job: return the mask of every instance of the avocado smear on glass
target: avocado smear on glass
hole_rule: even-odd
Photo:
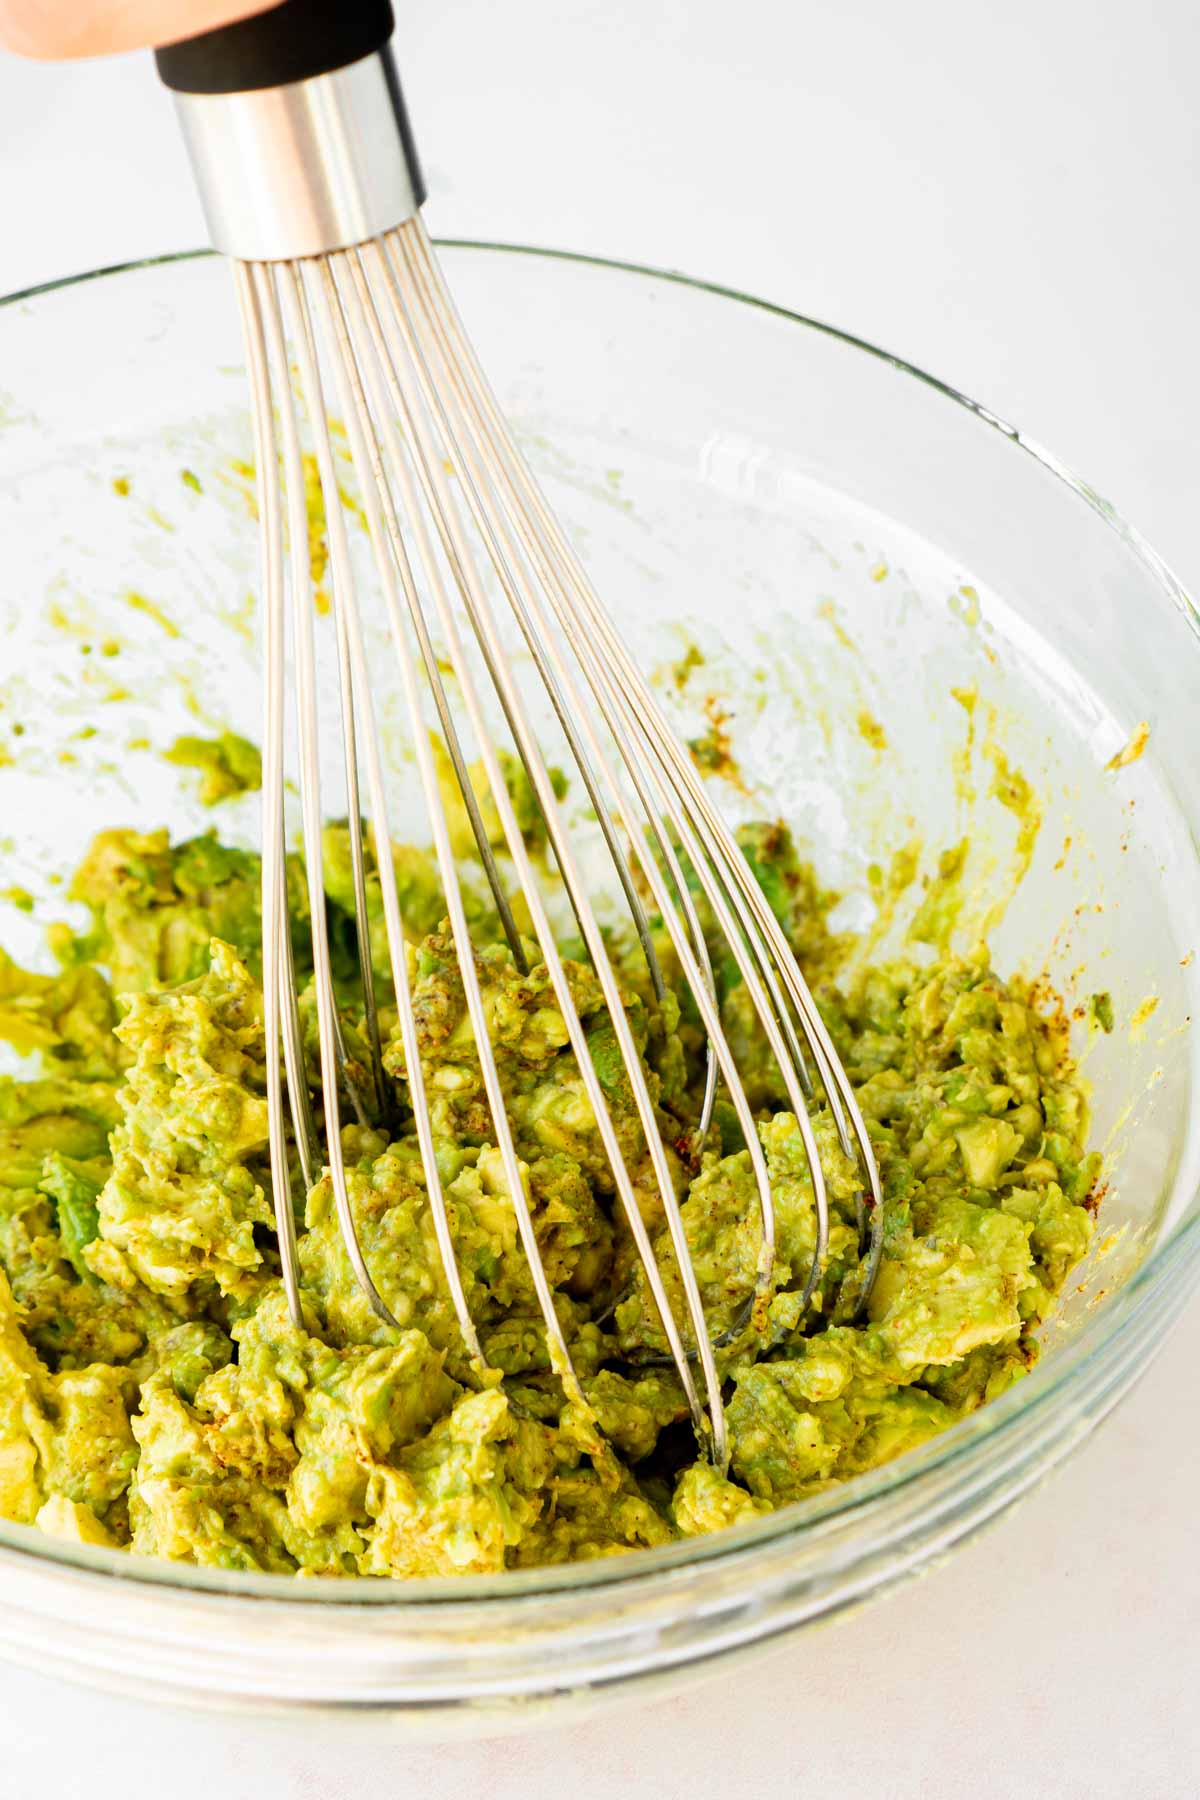
[[[68,1539],[176,1561],[244,1570],[399,1577],[481,1572],[600,1556],[716,1530],[818,1492],[917,1446],[1007,1388],[1036,1358],[1036,1330],[1089,1245],[1099,1158],[1086,1152],[1087,1108],[1061,1025],[1036,1007],[1029,983],[999,980],[984,952],[858,969],[826,922],[831,905],[780,823],[744,826],[741,845],[812,985],[872,1133],[885,1193],[885,1254],[865,1317],[854,1319],[856,1177],[822,1105],[815,1116],[832,1209],[829,1263],[812,1305],[799,1307],[816,1228],[802,1138],[732,965],[716,968],[723,1016],[758,1121],[779,1220],[774,1292],[763,1318],[744,1320],[760,1247],[757,1192],[732,1109],[722,1102],[699,1155],[689,1147],[705,1070],[699,1018],[659,923],[667,996],[657,1002],[637,946],[614,944],[627,1010],[651,1083],[712,1333],[735,1331],[721,1352],[732,1454],[723,1476],[699,1452],[544,966],[521,974],[482,903],[473,917],[480,977],[542,1254],[587,1405],[567,1402],[551,1361],[491,1124],[435,870],[421,851],[396,851],[426,1086],[459,1263],[489,1368],[481,1375],[466,1357],[441,1268],[392,1013],[384,1012],[385,1060],[395,1099],[391,1128],[344,1127],[351,1200],[368,1267],[401,1329],[382,1324],[353,1280],[327,1178],[296,1191],[305,1329],[291,1322],[278,1272],[267,1147],[257,856],[206,835],[172,846],[165,832],[106,831],[93,842],[70,891],[92,909],[88,934],[53,929],[58,973],[30,974],[0,955],[0,1035],[26,1058],[22,1077],[0,1079],[0,1515]],[[678,1282],[641,1130],[594,971],[566,961],[593,1060],[671,1289]],[[324,868],[347,1039],[359,1036],[347,829],[328,827]],[[289,896],[302,987],[308,947],[303,871],[289,868]],[[370,876],[370,939],[382,985],[388,977],[378,879]],[[545,827],[532,804],[522,814],[533,849]],[[315,1032],[311,993],[301,992],[302,1027]]]

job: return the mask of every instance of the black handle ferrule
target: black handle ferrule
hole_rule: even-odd
[[[285,0],[267,11],[155,51],[158,73],[168,89],[189,94],[228,94],[277,87],[330,73],[382,49],[390,39],[395,24],[390,0]]]

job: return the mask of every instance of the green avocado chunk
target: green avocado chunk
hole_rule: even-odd
[[[257,747],[238,734],[226,732],[213,740],[187,735],[179,738],[166,754],[166,760],[179,766],[199,770],[202,777],[199,794],[202,805],[211,807],[223,801],[262,788],[262,760]]]

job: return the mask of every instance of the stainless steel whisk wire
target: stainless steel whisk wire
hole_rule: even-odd
[[[858,1165],[859,1277],[852,1304],[865,1302],[882,1252],[882,1192],[868,1133],[851,1085],[788,942],[741,850],[599,600],[512,435],[460,321],[418,212],[424,194],[387,42],[392,20],[385,0],[334,17],[312,0],[289,0],[269,15],[159,54],[159,69],[174,89],[215,239],[233,259],[249,368],[259,501],[263,636],[262,942],[265,1061],[272,1194],[284,1291],[295,1323],[305,1325],[291,1159],[308,1196],[325,1168],[353,1275],[380,1322],[399,1323],[371,1275],[356,1224],[342,1133],[344,1099],[360,1123],[392,1124],[369,920],[365,826],[378,886],[405,1088],[446,1288],[469,1359],[482,1379],[488,1366],[456,1256],[453,1213],[439,1169],[397,881],[375,684],[343,508],[330,418],[342,420],[426,816],[495,1145],[555,1370],[569,1402],[588,1410],[544,1263],[495,1049],[431,733],[432,710],[515,967],[525,975],[536,946],[695,1431],[719,1469],[729,1462],[721,1373],[656,1107],[611,952],[488,587],[514,622],[594,815],[658,1002],[667,991],[654,933],[663,931],[706,1036],[705,1083],[689,1146],[697,1156],[709,1132],[719,1079],[744,1139],[762,1226],[754,1291],[729,1336],[752,1316],[761,1327],[775,1279],[776,1223],[770,1175],[751,1106],[725,1031],[701,909],[734,962],[796,1118],[813,1189],[814,1249],[798,1304],[803,1315],[827,1266],[831,1209],[812,1109],[818,1081],[843,1154]],[[541,812],[551,853],[617,1044],[678,1283],[678,1317],[591,1052],[537,870],[518,821],[473,663],[476,654]],[[324,882],[319,655],[304,464],[306,427],[323,500],[346,808],[367,1067],[351,1051],[338,1012]],[[284,792],[289,639],[317,1047],[315,1085],[306,1059],[289,914]],[[522,937],[469,772],[459,721],[465,718],[531,931]],[[263,67],[287,69],[292,79],[264,88]],[[321,1152],[311,1087],[318,1088],[326,1142]],[[306,27],[310,52],[279,33]]]

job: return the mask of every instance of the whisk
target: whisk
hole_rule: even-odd
[[[728,1459],[720,1370],[650,1089],[576,837],[567,822],[501,627],[516,629],[588,799],[657,997],[666,989],[647,906],[659,917],[707,1037],[707,1075],[693,1149],[706,1135],[719,1082],[744,1136],[762,1219],[754,1307],[770,1299],[776,1235],[770,1178],[745,1087],[725,1033],[703,921],[736,967],[798,1123],[811,1177],[817,1231],[801,1307],[812,1297],[828,1257],[829,1201],[811,1112],[820,1089],[842,1149],[859,1168],[860,1304],[866,1299],[882,1250],[882,1204],[876,1163],[854,1092],[779,923],[730,831],[598,598],[507,426],[464,331],[421,219],[422,178],[390,48],[393,20],[387,0],[333,8],[319,0],[289,0],[256,18],[157,52],[158,71],[173,91],[215,246],[233,259],[252,391],[259,501],[263,632],[262,938],[271,1172],[282,1275],[294,1320],[302,1322],[290,1159],[310,1189],[325,1165],[353,1272],[379,1318],[395,1324],[364,1257],[353,1218],[342,1140],[343,1110],[378,1118],[385,1091],[379,1005],[367,930],[367,835],[379,884],[408,1094],[444,1276],[468,1356],[485,1366],[477,1328],[468,1307],[435,1150],[393,855],[378,696],[400,689],[498,1153],[556,1369],[570,1398],[582,1397],[539,1246],[494,1049],[430,729],[436,720],[515,966],[542,960],[699,1440],[720,1468]],[[589,1048],[551,920],[547,875],[527,848],[505,780],[493,720],[496,703],[544,818],[552,857],[603,995],[646,1145],[679,1278],[677,1318]],[[323,498],[367,1066],[350,1056],[338,1016],[323,877],[318,651],[305,477],[305,442],[311,443]],[[289,634],[303,840],[311,924],[319,1081],[305,1062],[287,905],[284,797]],[[354,573],[330,419],[341,420],[370,540],[377,594]],[[508,855],[502,874],[468,769],[467,737],[480,757]],[[364,605],[384,606],[390,662],[368,655]],[[531,932],[519,932],[513,907],[518,891]],[[323,1110],[325,1150],[317,1137],[313,1092]]]

